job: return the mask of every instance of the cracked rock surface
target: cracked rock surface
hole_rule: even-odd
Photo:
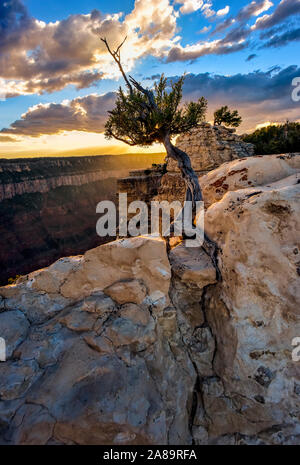
[[[298,160],[269,157],[267,170],[265,157],[252,157],[239,162],[235,160],[220,167],[207,180],[210,205],[205,214],[205,229],[218,246],[218,266],[222,279],[217,282],[216,271],[202,248],[187,248],[183,241],[168,252],[164,240],[150,236],[122,239],[90,250],[83,256],[62,258],[49,267],[20,278],[16,284],[0,288],[0,335],[7,341],[7,362],[0,362],[0,444],[300,444],[300,363],[292,360],[292,338],[299,337],[300,279],[300,190]],[[224,176],[235,177],[236,181],[222,193],[213,194],[213,183]],[[247,182],[236,177],[237,163],[247,170]]]
[[[180,337],[175,313],[169,304],[170,268],[164,240],[147,237],[139,237],[116,241],[87,252],[84,257],[72,257],[60,260],[51,266],[22,278],[16,285],[1,288],[2,302],[0,321],[7,343],[7,361],[0,364],[0,442],[6,444],[140,444],[192,443],[192,438],[189,426],[189,414],[195,380],[195,371]]]

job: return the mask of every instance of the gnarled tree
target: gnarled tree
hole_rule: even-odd
[[[202,200],[202,195],[197,176],[193,169],[188,155],[172,144],[171,140],[173,136],[186,132],[198,125],[205,117],[207,102],[203,96],[196,102],[191,102],[179,108],[182,97],[182,88],[184,80],[184,75],[176,82],[170,84],[171,90],[167,92],[168,83],[163,74],[158,83],[154,85],[154,90],[145,89],[132,77],[127,78],[120,60],[120,51],[125,39],[114,52],[104,37],[102,40],[117,64],[124,78],[128,89],[127,94],[120,87],[116,101],[115,108],[109,112],[110,115],[106,124],[106,130],[105,134],[107,138],[114,138],[132,146],[150,146],[155,142],[162,143],[165,147],[168,156],[176,160],[183,177],[187,185],[187,192],[186,199],[194,202]]]
[[[109,117],[105,127],[105,136],[109,139],[114,138],[131,146],[149,146],[156,142],[164,144],[168,157],[176,160],[186,185],[186,200],[193,201],[193,212],[195,212],[196,202],[203,200],[202,194],[197,175],[193,169],[188,154],[176,147],[171,141],[173,136],[186,132],[197,126],[204,119],[207,107],[207,100],[203,96],[196,102],[191,102],[180,106],[184,76],[169,84],[163,74],[152,90],[145,88],[132,77],[127,77],[121,63],[120,50],[126,39],[118,46],[116,50],[112,50],[105,38],[101,38],[109,52],[117,64],[126,84],[128,91],[124,92],[120,87],[117,96],[114,109],[109,112]],[[205,235],[206,244],[211,243]],[[166,90],[170,87],[169,92]]]

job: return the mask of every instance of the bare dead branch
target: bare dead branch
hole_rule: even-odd
[[[123,77],[129,90],[130,94],[132,94],[133,90],[131,85],[125,73],[120,60],[120,50],[127,38],[127,35],[125,38],[115,51],[111,50],[106,38],[100,38],[100,39],[105,45],[108,51],[113,58],[115,62],[116,62]]]
[[[117,48],[115,53],[116,53],[117,55],[118,53],[120,58],[120,53],[119,52],[121,48],[127,39],[127,37],[126,35],[124,39],[119,46]]]

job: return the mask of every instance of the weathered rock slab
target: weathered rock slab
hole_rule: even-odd
[[[172,270],[181,280],[183,282],[196,284],[200,289],[210,284],[216,283],[216,270],[210,258],[205,252],[202,247],[187,247],[185,241],[172,249],[169,254],[169,258]]]

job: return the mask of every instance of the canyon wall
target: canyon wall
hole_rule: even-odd
[[[158,190],[160,186],[161,182],[162,174],[164,172],[165,168],[163,164],[160,164],[150,169],[142,170],[133,170],[129,172],[129,176],[117,179],[117,187],[119,193],[126,193],[127,197],[128,203],[136,200],[140,200],[148,203],[158,194]]]
[[[98,218],[96,214],[96,204],[103,199],[115,200],[118,177],[128,175],[129,170],[135,167],[145,168],[162,160],[164,155],[133,155],[107,156],[64,157],[0,160],[0,266],[0,283],[5,284],[10,277],[14,277],[48,265],[54,260],[67,255],[81,253],[107,240],[96,235],[95,225]]]
[[[61,186],[78,186],[126,174],[133,168],[148,168],[153,163],[163,161],[163,154],[151,154],[147,155],[131,154],[129,155],[121,155],[111,156],[107,155],[99,156],[59,157],[32,158],[24,159],[0,159],[0,202],[6,199],[10,199],[17,195],[37,192],[42,193],[47,192]]]

